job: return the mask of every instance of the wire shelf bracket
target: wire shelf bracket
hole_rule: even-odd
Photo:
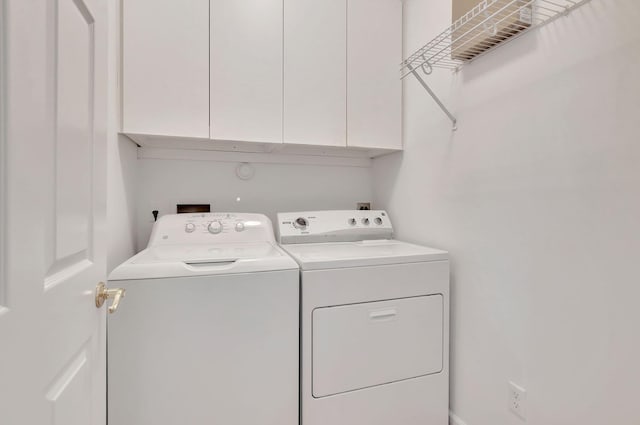
[[[421,74],[430,75],[435,68],[440,68],[458,71],[465,65],[483,56],[494,49],[515,39],[535,28],[539,27],[569,13],[590,0],[482,0],[475,7],[455,21],[452,25],[405,59],[401,64],[401,79],[413,74],[434,100],[452,122],[454,132],[457,128],[457,118],[444,104],[424,80]]]
[[[443,103],[418,72],[410,63],[407,68],[408,68],[418,81],[423,87],[431,96],[437,104],[449,118],[452,122],[454,132],[457,128],[457,120],[456,118]]]

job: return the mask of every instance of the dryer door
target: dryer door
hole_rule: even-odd
[[[393,382],[440,372],[443,366],[443,298],[441,294],[384,301],[318,308],[313,311],[312,361],[313,397],[318,398]]]

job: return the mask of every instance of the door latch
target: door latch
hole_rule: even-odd
[[[107,299],[113,299],[113,303],[108,307],[108,312],[111,314],[117,310],[121,300],[125,295],[125,288],[118,288],[108,289],[103,281],[97,285],[96,290],[95,303],[97,308],[101,308]]]

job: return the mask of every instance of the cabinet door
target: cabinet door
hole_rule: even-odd
[[[400,79],[399,66],[402,60],[402,0],[348,0],[347,91],[347,145],[355,147],[402,149],[402,83]]]
[[[211,139],[236,140],[278,143],[282,143],[282,114],[283,4],[282,0],[211,0]]]
[[[132,133],[209,138],[209,0],[123,0],[123,132]]]
[[[346,146],[346,20],[347,0],[284,0],[284,142],[289,143],[342,146]]]
[[[317,398],[339,394],[440,372],[443,367],[443,296],[433,295],[383,301],[317,308],[312,313],[312,356],[313,395]]]

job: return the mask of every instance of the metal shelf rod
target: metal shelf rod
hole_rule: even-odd
[[[421,76],[410,63],[407,66],[419,82],[431,96],[438,105],[448,117],[452,122],[454,132],[457,129],[457,119],[448,109],[439,98],[428,85]]]

